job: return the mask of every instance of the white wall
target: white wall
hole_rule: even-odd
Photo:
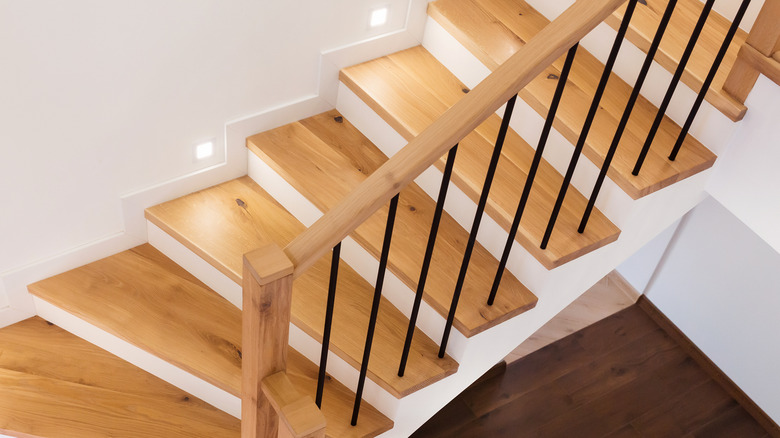
[[[780,345],[777,341],[780,325],[777,313],[780,308],[780,255],[713,198],[707,198],[682,221],[680,227],[646,292],[647,297],[665,314],[719,367],[776,422],[780,422],[780,380],[776,377],[780,366]]]
[[[739,126],[726,153],[721,155],[707,189],[709,193],[776,250],[780,251],[780,171],[780,137],[777,130],[780,119],[780,87],[762,75],[746,102],[748,110],[744,119]]]
[[[329,49],[404,27],[410,0],[324,0],[254,1],[180,0],[158,1],[38,0],[24,1],[0,0],[0,51],[3,65],[0,75],[0,274],[123,231],[120,196],[219,163],[224,159],[224,128],[228,121],[318,93],[320,52]],[[204,162],[194,162],[192,148],[198,142],[214,138],[218,146],[217,156]],[[378,5],[390,5],[389,24],[369,31],[368,12]],[[7,303],[0,290],[0,309]]]

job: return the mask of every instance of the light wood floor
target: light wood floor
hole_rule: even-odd
[[[632,305],[637,301],[639,294],[617,271],[612,271],[556,316],[507,356],[505,360],[509,363],[517,360],[569,335],[620,311]]]

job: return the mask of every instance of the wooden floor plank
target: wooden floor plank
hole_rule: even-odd
[[[37,317],[0,329],[0,433],[47,438],[120,436],[125,437],[240,437],[239,420],[108,353]]]
[[[247,141],[249,148],[275,170],[322,211],[327,211],[385,162],[387,157],[337,112],[333,110],[301,121],[250,137]],[[485,304],[499,262],[477,242],[472,257],[472,264],[467,275],[454,324],[464,335],[471,336],[527,310],[535,305],[537,298],[509,272],[505,270],[496,300],[492,306]],[[414,183],[401,192],[396,222],[398,228],[393,237],[388,266],[411,290],[416,291],[436,203]],[[425,300],[443,316],[447,316],[468,234],[452,217],[445,213],[441,220],[424,296]],[[377,259],[382,247],[387,206],[358,228],[351,236]]]
[[[304,226],[284,209],[247,176],[147,209],[147,218],[235,281],[240,282],[243,254],[269,243],[283,247],[304,230]],[[408,323],[407,318],[386,300],[382,299],[368,371],[368,377],[397,397],[407,395],[456,371],[457,363],[448,356],[442,359],[437,358],[438,346],[418,329],[412,344],[408,368],[404,377],[397,377],[397,368],[403,347],[404,336]],[[373,287],[343,262],[340,267],[331,341],[331,349],[354,367],[359,368],[373,296]],[[292,322],[317,340],[322,339],[331,257],[329,253],[313,265],[293,284]]]
[[[689,88],[698,93],[723,42],[731,21],[713,10],[709,16],[681,79]],[[672,73],[676,70],[692,31],[703,8],[703,3],[697,0],[680,0],[677,4],[654,60]],[[705,99],[732,120],[737,122],[743,118],[746,110],[744,104],[738,102],[722,89],[724,82],[736,59],[738,51],[747,38],[747,33],[739,28],[729,48]],[[648,0],[639,3],[633,15],[627,35],[627,39],[647,53],[669,0]],[[625,12],[625,5],[606,20],[614,29],[618,28]]]
[[[636,104],[607,175],[634,199],[644,196],[711,167],[717,157],[689,134],[676,160],[672,162],[667,157],[681,128],[665,116],[639,176],[630,175],[657,109],[641,95]],[[481,34],[497,27],[497,23],[514,33],[511,45],[519,48],[550,22],[522,0],[439,0],[429,5],[429,14],[480,59],[489,68],[494,69],[506,59],[508,54],[505,45],[492,45]],[[581,47],[576,57],[554,126],[562,134],[574,144],[577,140],[604,65]],[[598,166],[602,164],[632,88],[614,73],[611,77],[582,153]],[[562,57],[521,91],[520,96],[542,116],[546,116],[563,63]],[[460,10],[465,3],[473,3],[468,7],[479,9],[481,13],[464,14]],[[472,49],[479,45],[479,50]]]
[[[760,438],[767,436],[767,432],[747,414],[741,406],[736,406],[713,420],[708,424],[689,434],[685,437],[708,438],[729,438],[733,437],[748,438]]]
[[[415,433],[413,437],[442,436],[475,437],[561,437],[716,436],[762,437],[767,432],[744,411],[735,410],[736,402],[681,346],[638,306],[635,305],[508,365],[505,374],[493,376],[471,386]],[[465,403],[471,414],[462,409]]]
[[[149,245],[146,244],[30,285],[29,289],[36,296],[237,396],[241,395],[241,311],[214,292],[189,273]],[[329,378],[324,393],[323,412],[328,420],[327,433],[331,436],[373,436],[392,428],[392,422],[367,403],[363,406],[359,428],[349,425],[354,394],[341,384]],[[300,393],[315,396],[317,367],[295,350],[288,349],[288,375]],[[62,368],[57,365],[57,372],[63,374]]]
[[[670,399],[644,414],[631,422],[633,428],[646,436],[657,436],[673,434],[675,436],[684,436],[702,427],[713,418],[719,417],[731,409],[738,405],[723,389],[709,378],[703,383],[680,395]]]
[[[341,80],[379,113],[408,140],[418,135],[447,109],[456,103],[466,88],[429,53],[423,47],[416,47],[341,70]],[[596,209],[584,234],[576,232],[587,201],[577,190],[569,190],[547,249],[542,251],[540,244],[563,179],[547,162],[541,162],[516,239],[522,245],[547,268],[551,269],[616,240],[620,230]],[[485,211],[500,225],[508,230],[511,226],[535,150],[511,129],[507,135]],[[494,115],[460,142],[452,179],[455,184],[475,202],[479,199],[500,124],[500,118]],[[444,156],[436,165],[442,170],[446,160]]]

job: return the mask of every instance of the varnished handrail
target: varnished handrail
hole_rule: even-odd
[[[295,266],[294,278],[300,276],[306,269],[343,239],[461,140],[560,57],[570,48],[617,9],[625,0],[579,0],[547,26],[491,74],[351,192],[337,205],[283,249]]]

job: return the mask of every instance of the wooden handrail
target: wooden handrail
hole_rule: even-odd
[[[332,209],[283,249],[295,266],[294,277],[300,276],[306,269],[343,239],[461,140],[541,73],[572,46],[615,11],[625,0],[579,0],[547,26],[510,58],[383,165]]]
[[[759,14],[745,43],[741,48],[734,64],[723,86],[724,90],[741,103],[745,102],[759,75],[763,74],[779,85],[780,83],[780,41],[780,0],[766,0]]]

